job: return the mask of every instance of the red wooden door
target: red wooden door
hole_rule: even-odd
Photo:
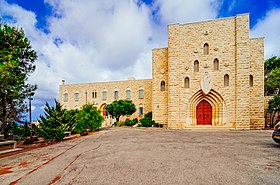
[[[202,101],[197,105],[196,110],[197,125],[212,125],[212,106],[206,101],[204,100]]]

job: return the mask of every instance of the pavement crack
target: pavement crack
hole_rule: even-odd
[[[10,185],[14,185],[18,183],[20,180],[36,171],[42,167],[46,165],[55,159],[62,155],[68,151],[72,149],[81,143],[83,141],[79,141],[81,142],[78,142],[74,145],[64,151],[48,160],[42,164],[33,169],[27,173],[25,174],[21,177],[16,180],[11,182]]]
[[[56,176],[48,185],[51,185],[55,183],[61,179],[64,172],[76,161],[77,161],[80,156],[91,151],[97,150],[97,149],[101,147],[101,142],[97,147],[90,149],[79,154],[75,156],[73,160],[63,169],[63,172]],[[76,177],[82,172],[85,166],[85,163],[83,167],[77,175]],[[74,177],[73,181],[75,179]]]

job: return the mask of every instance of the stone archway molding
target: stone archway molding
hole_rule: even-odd
[[[215,126],[225,126],[225,125],[227,122],[227,112],[225,103],[222,97],[219,93],[212,89],[211,89],[209,93],[207,95],[201,90],[198,91],[191,97],[190,102],[190,112],[191,124],[192,126],[196,126],[197,121],[196,118],[196,106],[203,100],[207,100],[205,101],[209,102],[212,107],[212,125]]]

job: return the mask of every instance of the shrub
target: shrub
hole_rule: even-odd
[[[133,124],[137,124],[138,123],[138,119],[136,118],[135,118],[132,120]]]
[[[150,127],[155,124],[155,121],[148,117],[143,117],[145,118],[140,119],[141,124],[139,124],[143,127]]]
[[[79,133],[83,133],[84,132],[88,129],[91,131],[94,131],[100,128],[104,119],[105,118],[101,115],[101,111],[98,109],[92,104],[87,104],[85,105],[84,105],[77,115],[76,131]]]
[[[163,124],[158,123],[154,123],[154,127],[163,128]]]
[[[138,119],[136,123],[136,120],[126,120],[125,123],[126,126],[131,126],[135,125],[138,121]]]
[[[123,122],[119,122],[119,125],[120,127],[125,125],[125,123]]]
[[[35,126],[33,127],[38,134],[38,135],[42,137],[48,142],[59,141],[63,140],[64,136],[64,132],[67,128],[67,124],[68,120],[66,114],[67,109],[62,108],[61,104],[55,100],[55,104],[53,107],[46,103],[46,107],[44,108],[45,112],[45,116],[40,115],[39,126],[37,127]]]
[[[13,134],[14,135],[18,136],[16,138],[20,141],[24,139],[26,137],[30,135],[30,129],[27,125],[27,124],[24,126],[17,125],[16,123],[13,123],[12,126],[11,130],[10,130]]]
[[[149,112],[144,115],[145,118],[149,118],[152,119],[152,112]]]

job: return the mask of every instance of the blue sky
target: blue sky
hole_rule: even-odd
[[[30,78],[30,82],[39,85],[33,101],[33,119],[38,118],[46,101],[52,102],[54,98],[58,98],[58,87],[62,79],[66,79],[66,83],[82,83],[100,81],[123,80],[130,76],[138,78],[151,78],[151,52],[152,48],[167,46],[167,25],[173,23],[185,23],[233,16],[243,13],[250,13],[250,25],[251,37],[265,37],[265,58],[280,54],[278,43],[280,39],[280,0],[171,0],[108,0],[104,1],[96,0],[7,0],[0,0],[0,17],[3,23],[16,25],[24,29],[39,57],[36,62],[37,70]]]

